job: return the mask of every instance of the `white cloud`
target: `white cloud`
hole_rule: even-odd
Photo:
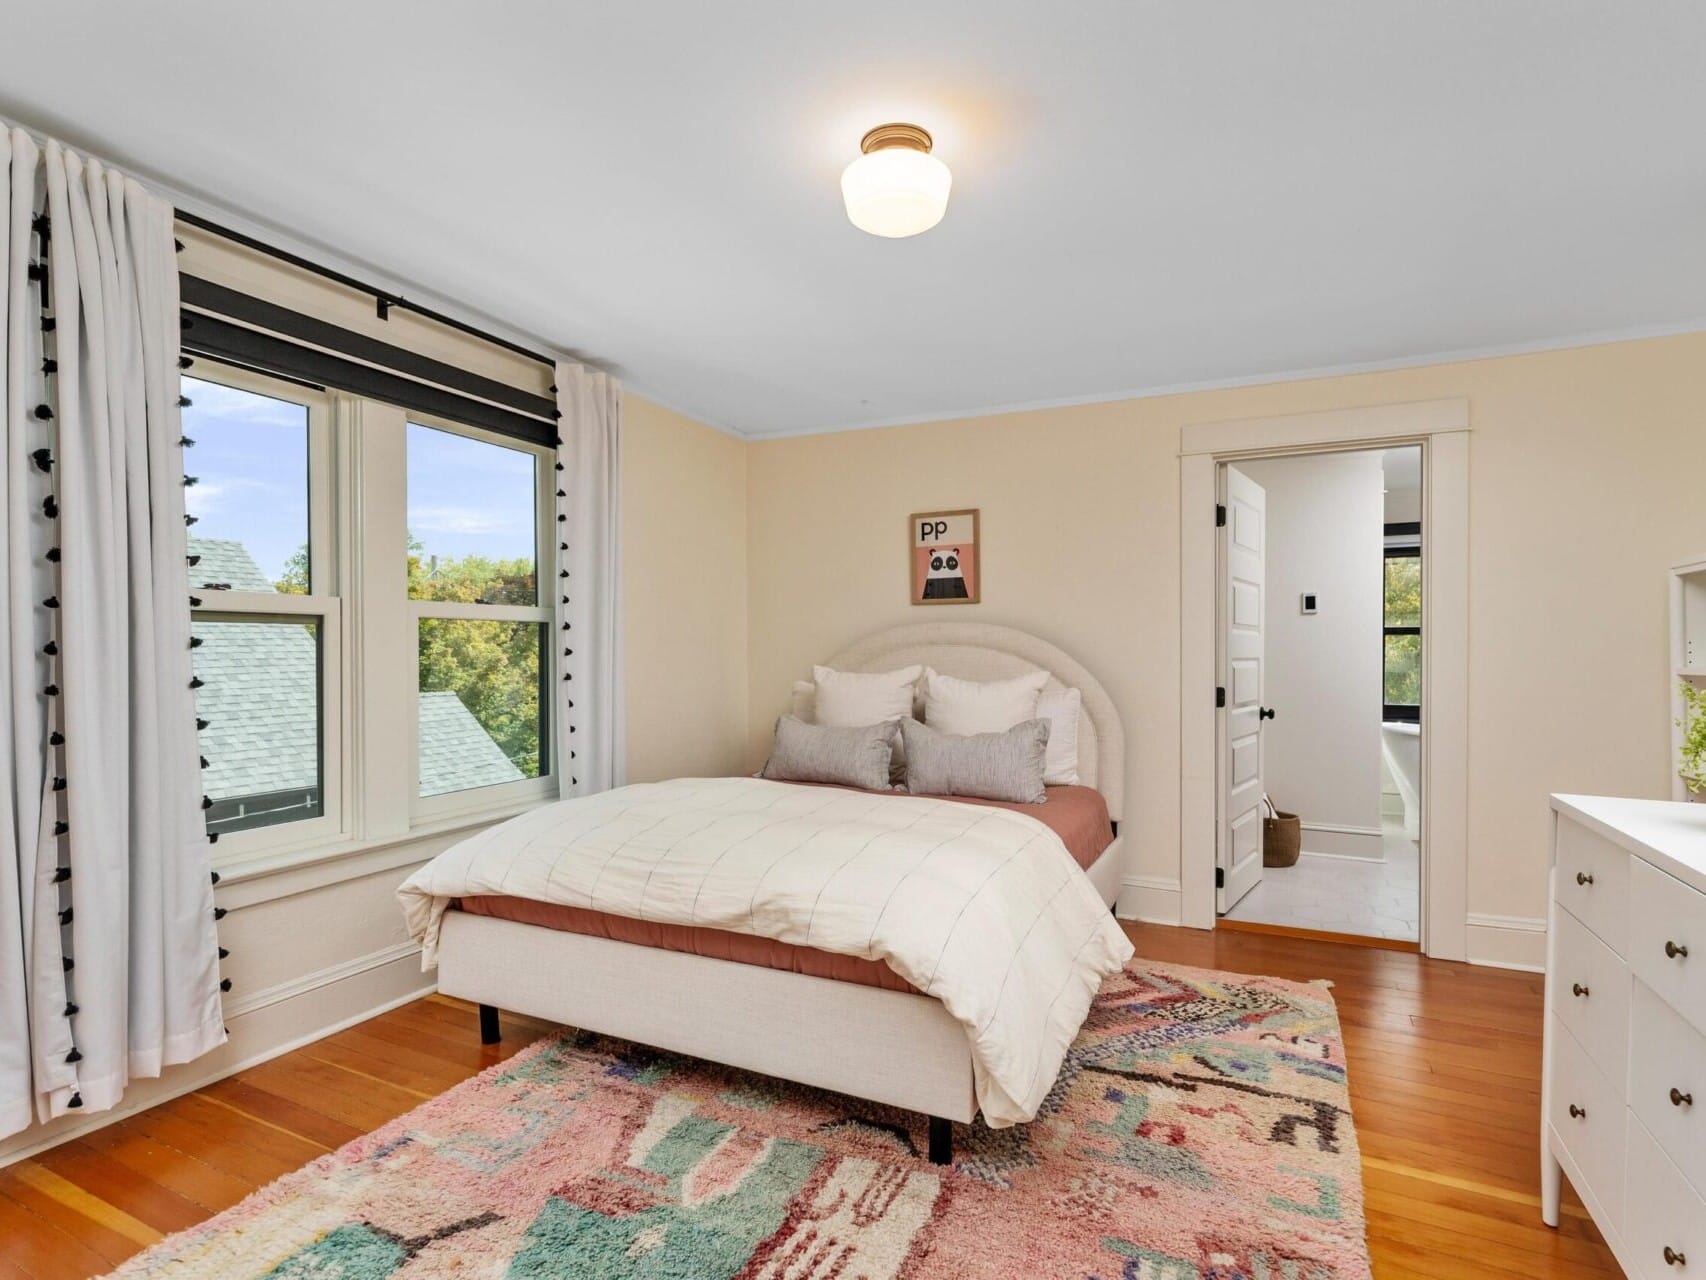
[[[466,535],[480,535],[531,531],[531,508],[525,514],[529,519],[521,520],[520,513],[500,509],[451,506],[411,507],[408,516],[410,528],[414,534],[435,533]]]
[[[187,513],[201,518],[231,509],[233,500],[252,499],[255,494],[290,495],[284,486],[243,476],[228,476],[219,478],[201,479],[186,490],[185,499]]]

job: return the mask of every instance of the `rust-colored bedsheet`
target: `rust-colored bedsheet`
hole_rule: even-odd
[[[643,921],[572,906],[497,895],[459,899],[454,908],[482,915],[580,934],[916,994],[916,990],[882,961],[843,955],[751,935],[710,928]],[[969,804],[1010,809],[1033,816],[1053,829],[1082,868],[1088,869],[1114,839],[1105,799],[1095,789],[1083,786],[1046,787],[1047,799],[1042,804],[1024,804],[955,797],[941,797]]]

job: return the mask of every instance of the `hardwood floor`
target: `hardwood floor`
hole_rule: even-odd
[[[1396,952],[1234,931],[1204,932],[1127,924],[1142,957],[1200,966],[1333,982],[1348,1049],[1354,1118],[1362,1149],[1371,1253],[1379,1280],[1533,1280],[1546,1277],[1616,1278],[1621,1273],[1573,1195],[1557,1232],[1539,1221],[1537,1148],[1542,990],[1540,976],[1443,963]],[[521,1049],[547,1025],[505,1015],[505,1041],[489,1048],[479,1045],[474,1010],[461,1002],[434,995],[0,1171],[0,1279],[69,1280],[104,1273],[147,1244],[223,1209],[256,1189]]]

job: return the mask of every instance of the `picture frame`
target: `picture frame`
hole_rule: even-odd
[[[977,604],[981,602],[982,570],[980,547],[980,510],[975,508],[912,513],[907,523],[911,579],[910,602],[915,605]]]

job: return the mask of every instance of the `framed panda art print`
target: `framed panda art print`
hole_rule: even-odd
[[[959,510],[915,513],[908,519],[911,566],[911,603],[916,605],[975,604],[981,600],[981,566],[979,552],[979,512],[976,508]]]

